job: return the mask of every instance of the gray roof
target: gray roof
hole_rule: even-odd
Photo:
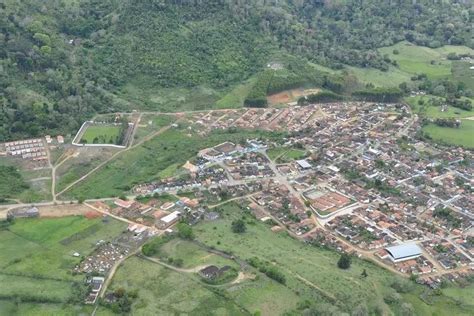
[[[305,161],[304,159],[302,160],[298,160],[296,161],[299,166],[304,169],[310,168],[312,167],[311,164],[308,163],[306,159]]]
[[[405,244],[393,246],[385,248],[388,253],[395,259],[399,259],[408,257],[417,256],[422,254],[422,251],[420,247],[414,243],[408,243],[410,244]]]

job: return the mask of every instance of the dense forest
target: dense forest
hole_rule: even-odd
[[[37,1],[29,0],[5,0],[0,5],[0,102],[2,106],[0,114],[0,141],[26,136],[36,136],[46,132],[65,133],[76,130],[82,121],[98,112],[107,112],[128,108],[128,101],[118,97],[116,92],[133,79],[142,78],[154,89],[206,85],[216,89],[224,89],[262,71],[275,54],[284,53],[338,70],[348,65],[387,70],[391,61],[378,54],[377,48],[405,40],[422,46],[437,47],[446,44],[473,46],[472,27],[474,16],[472,1],[466,0],[437,1],[365,0],[176,0],[82,0],[76,1],[54,0]],[[318,76],[311,74],[307,81]]]

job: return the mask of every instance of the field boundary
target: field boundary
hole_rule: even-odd
[[[129,137],[131,133],[127,131],[127,136],[124,142],[125,144],[126,145],[106,144],[88,144],[80,143],[80,141],[86,130],[90,125],[94,124],[94,122],[92,121],[85,121],[81,126],[79,130],[76,134],[72,141],[72,145],[80,147],[110,147],[115,148],[124,149],[127,147],[127,143],[129,143]],[[129,129],[130,131],[130,126]],[[132,129],[133,131],[133,126]]]

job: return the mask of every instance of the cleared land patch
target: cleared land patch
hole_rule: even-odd
[[[116,144],[118,140],[120,133],[120,127],[112,125],[89,125],[86,129],[80,140],[81,143],[92,144]]]
[[[101,218],[87,219],[81,216],[71,216],[62,218],[46,219],[39,218],[33,219],[17,219],[14,223],[0,231],[0,295],[0,312],[2,308],[16,310],[19,315],[30,314],[30,303],[35,303],[39,311],[45,309],[44,315],[53,310],[58,311],[57,315],[72,314],[74,310],[80,311],[84,308],[78,305],[76,289],[83,286],[83,276],[71,274],[72,268],[81,260],[73,256],[75,252],[86,255],[92,252],[98,240],[109,240],[116,236],[125,228],[124,224],[113,219],[103,222]],[[11,307],[9,303],[17,297],[21,302]],[[62,304],[68,302],[68,310],[63,310]],[[40,303],[49,303],[44,305]]]

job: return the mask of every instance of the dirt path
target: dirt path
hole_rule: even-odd
[[[143,256],[139,256],[142,257],[142,258],[152,262],[156,263],[165,267],[169,269],[177,272],[186,273],[196,273],[205,268],[209,266],[210,265],[202,265],[187,269],[176,267],[172,265],[165,263],[160,260],[151,257]]]

